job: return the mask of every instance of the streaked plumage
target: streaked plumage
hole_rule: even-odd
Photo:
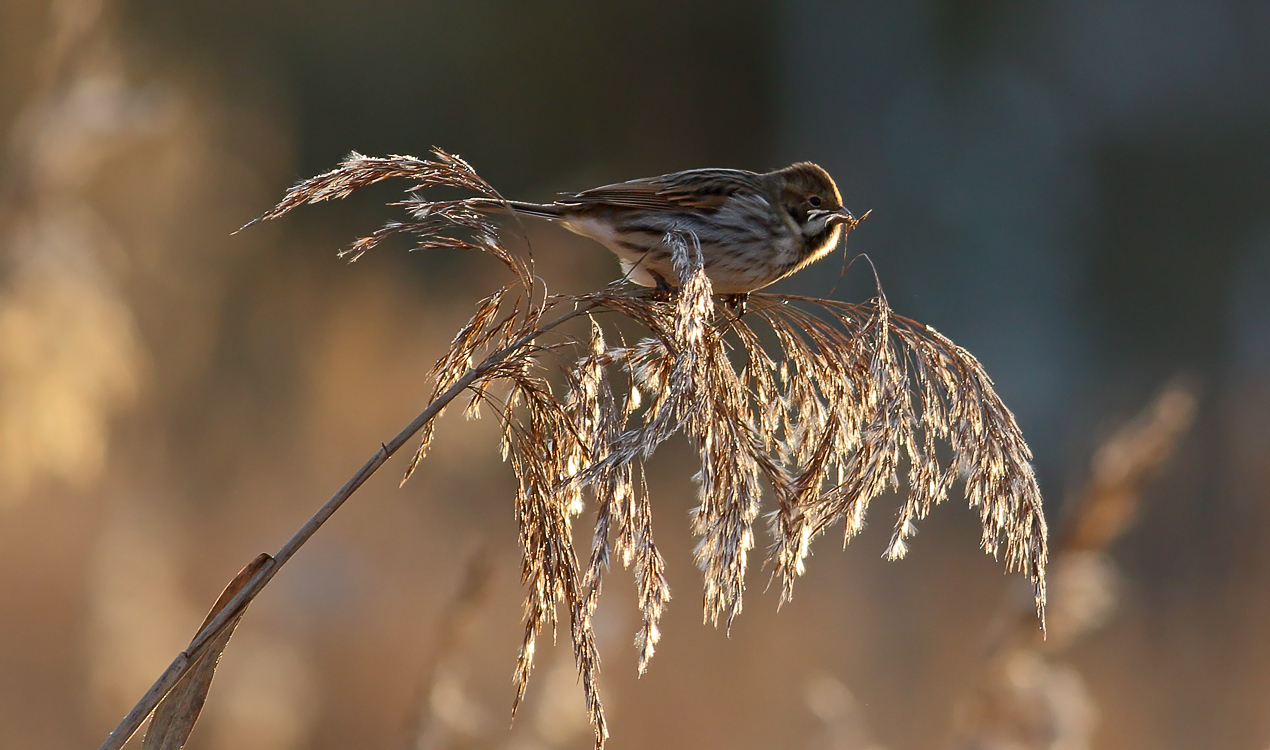
[[[738,295],[759,289],[801,269],[832,251],[857,221],[844,207],[835,183],[824,169],[807,161],[764,174],[732,169],[698,169],[599,187],[566,196],[549,205],[513,201],[481,200],[477,205],[552,220],[577,233],[599,241],[618,256],[631,281],[646,286],[659,285],[659,280],[677,286],[669,245],[664,240],[668,232],[692,233],[700,243],[707,273],[717,294]]]

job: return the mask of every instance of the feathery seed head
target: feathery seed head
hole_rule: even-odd
[[[517,480],[514,502],[522,554],[525,634],[515,673],[518,707],[532,669],[537,635],[557,624],[557,606],[563,603],[597,746],[608,736],[598,690],[599,659],[591,619],[612,556],[633,569],[643,621],[636,637],[639,672],[646,670],[660,636],[658,622],[670,597],[663,557],[652,539],[652,509],[641,465],[674,433],[684,433],[700,458],[698,501],[691,520],[704,581],[704,618],[727,624],[742,610],[747,565],[766,486],[776,504],[766,517],[772,540],[768,553],[786,601],[805,568],[812,541],[841,520],[847,541],[862,531],[869,503],[886,489],[908,486],[886,557],[902,558],[917,525],[960,479],[969,505],[979,509],[984,549],[1029,576],[1043,623],[1047,534],[1030,453],[1019,429],[977,360],[938,332],[891,312],[884,295],[857,303],[751,293],[748,314],[740,317],[716,305],[697,234],[673,229],[664,238],[680,288],[672,299],[616,284],[586,295],[542,297],[528,261],[507,251],[472,199],[430,202],[414,194],[405,202],[414,221],[390,224],[350,248],[355,258],[393,232],[413,234],[421,247],[481,250],[501,259],[517,281],[484,299],[434,368],[434,400],[459,387],[490,407],[503,427],[501,449]],[[437,150],[433,161],[397,156],[376,160],[354,154],[336,169],[297,185],[266,218],[277,217],[300,205],[335,198],[391,176],[413,181],[415,190],[441,184],[473,190],[486,202],[499,196],[459,158]],[[783,182],[782,199],[823,232],[841,232],[842,199],[829,175],[815,164],[801,163],[770,175]],[[601,319],[608,312],[646,329],[646,337],[627,347],[608,344]],[[589,559],[579,560],[570,525],[589,499],[596,515]],[[566,335],[555,344],[538,343],[541,334],[581,314],[593,317],[587,335]],[[430,420],[406,476],[415,470],[434,436]],[[552,308],[573,310],[550,324],[542,321]],[[544,365],[559,362],[554,375]]]

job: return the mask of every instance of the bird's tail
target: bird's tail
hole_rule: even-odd
[[[512,212],[523,215],[551,219],[559,219],[562,215],[561,207],[554,204],[538,204],[512,200],[505,200],[490,198],[473,198],[468,201],[469,205],[481,211],[496,212]]]

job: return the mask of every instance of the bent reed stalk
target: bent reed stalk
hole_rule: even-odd
[[[196,635],[185,650],[181,652],[100,746],[98,750],[120,750],[165,696],[186,676],[214,641],[236,622],[246,608],[281,568],[381,466],[433,420],[486,370],[519,347],[528,345],[535,337],[587,312],[581,308],[566,313],[538,327],[512,345],[492,354],[478,366],[472,368],[442,393],[434,397],[425,409],[374,454],[273,556],[269,556],[244,585]]]

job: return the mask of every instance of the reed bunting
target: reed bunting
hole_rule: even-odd
[[[475,207],[493,211],[502,210],[552,220],[576,233],[594,239],[617,255],[628,278],[639,285],[665,288],[678,285],[671,250],[666,241],[668,233],[692,234],[700,244],[705,270],[715,292],[739,298],[794,273],[830,253],[859,221],[845,208],[835,183],[824,169],[810,162],[801,162],[780,170],[762,174],[732,169],[697,169],[594,188],[565,196],[549,205],[481,198],[472,202]]]

